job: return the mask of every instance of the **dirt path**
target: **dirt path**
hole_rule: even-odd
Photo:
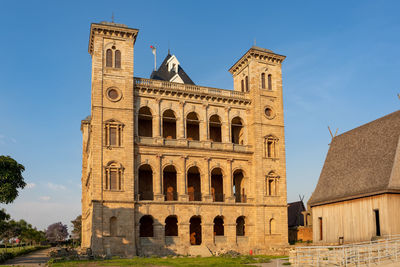
[[[45,264],[51,259],[47,255],[50,250],[51,249],[45,249],[37,251],[11,259],[0,265],[17,266],[45,266]]]

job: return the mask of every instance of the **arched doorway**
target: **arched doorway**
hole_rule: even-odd
[[[199,140],[199,120],[197,114],[194,112],[190,112],[187,116],[186,121],[186,125],[187,139],[190,140]]]
[[[171,110],[165,110],[163,114],[163,119],[162,123],[163,129],[163,137],[167,139],[176,139],[176,117],[173,111]]]
[[[175,167],[171,165],[164,167],[163,174],[163,188],[165,197],[165,201],[176,201],[177,199],[177,181],[176,179],[177,175]]]
[[[233,190],[235,197],[235,202],[240,203],[246,203],[246,198],[244,184],[244,176],[242,170],[236,170],[233,175]]]
[[[193,245],[200,245],[202,242],[201,220],[201,217],[199,216],[192,216],[190,220],[190,244]]]
[[[200,173],[198,167],[194,166],[189,169],[187,174],[188,184],[188,188],[187,189],[189,197],[189,201],[201,201],[201,184]]]
[[[224,201],[223,186],[223,179],[222,170],[219,168],[214,168],[211,172],[211,193],[213,200],[213,202],[222,202]]]
[[[147,164],[140,166],[138,173],[139,175],[139,200],[153,200],[153,176],[151,167]]]
[[[139,136],[150,137],[152,137],[152,114],[149,108],[145,106],[139,109],[138,118],[138,128]]]

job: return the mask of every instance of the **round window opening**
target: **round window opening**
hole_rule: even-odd
[[[272,108],[268,107],[266,108],[265,109],[265,114],[268,119],[272,119],[275,115],[274,110],[273,112]]]
[[[119,95],[118,91],[114,89],[110,89],[108,92],[108,97],[113,100],[114,100],[118,99]]]
[[[115,50],[117,48],[114,46],[112,46],[112,49]]]

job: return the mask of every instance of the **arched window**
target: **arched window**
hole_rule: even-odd
[[[111,49],[107,49],[106,54],[106,67],[112,67],[112,54],[113,54]]]
[[[262,89],[265,89],[266,88],[265,77],[265,73],[262,73],[261,76],[261,85]]]
[[[245,82],[246,92],[249,92],[249,87],[248,76],[245,77]]]
[[[140,167],[138,171],[139,179],[139,200],[153,200],[153,174],[150,165],[146,164],[141,166]]]
[[[201,245],[202,241],[202,236],[201,217],[199,216],[192,216],[190,220],[190,241],[191,245]]]
[[[241,83],[241,91],[244,92],[244,81],[242,78]]]
[[[176,216],[172,215],[170,216],[168,216],[165,221],[165,236],[178,236],[178,224],[177,226],[178,221]]]
[[[224,236],[224,221],[223,216],[216,216],[214,219],[214,236]]]
[[[276,223],[274,218],[272,218],[271,220],[270,218],[269,225],[269,234],[271,235],[276,233]]]
[[[232,143],[237,144],[243,145],[244,144],[243,131],[243,125],[242,120],[240,117],[236,117],[232,119],[231,124],[231,131]]]
[[[214,142],[222,142],[221,125],[221,121],[219,116],[217,115],[212,115],[209,120],[209,136],[211,141]]]
[[[280,178],[274,171],[270,171],[266,178],[266,190],[267,196],[275,196],[279,195],[279,178]]]
[[[268,76],[268,90],[272,90],[272,76],[270,73]]]
[[[265,138],[265,157],[270,158],[276,158],[278,157],[277,150],[277,144],[279,139],[274,136],[270,135]]]
[[[245,236],[245,217],[243,216],[241,216],[237,218],[236,223],[236,236]]]
[[[122,146],[122,134],[124,125],[121,123],[117,121],[113,120],[109,120],[104,123],[105,135],[105,145],[108,146],[118,147]]]
[[[165,110],[163,114],[163,137],[167,139],[176,139],[176,118],[174,112],[171,110]]]
[[[121,68],[121,54],[120,50],[116,50],[115,53],[115,68]]]
[[[199,120],[197,115],[195,112],[191,112],[187,115],[186,122],[186,127],[187,139],[190,140],[199,140]]]
[[[122,184],[123,182],[123,169],[122,165],[115,162],[110,162],[105,168],[105,190],[111,190],[115,191],[122,190],[123,186]]]
[[[154,236],[153,225],[153,220],[152,216],[148,215],[143,215],[145,216],[142,216],[139,222],[139,236],[142,237],[152,237]]]
[[[213,200],[213,202],[222,202],[224,201],[223,186],[223,179],[222,170],[219,168],[214,168],[211,172],[211,193]]]
[[[178,200],[177,197],[177,175],[175,167],[173,165],[169,165],[164,168],[163,173],[163,187],[165,199],[167,201],[174,201]]]
[[[187,183],[187,189],[189,197],[189,201],[201,201],[201,184],[200,173],[198,167],[194,166],[188,170],[187,177],[188,182]]]
[[[147,107],[142,107],[139,109],[138,118],[138,131],[139,136],[148,137],[152,137],[152,114],[149,108]]]
[[[110,218],[110,236],[117,236],[117,218],[114,216]]]
[[[246,197],[244,183],[244,176],[242,170],[236,170],[233,175],[233,190],[235,198],[235,202],[238,203],[246,203]]]

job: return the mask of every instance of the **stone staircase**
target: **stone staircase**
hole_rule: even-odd
[[[193,245],[189,247],[189,255],[194,256],[209,257],[213,256],[212,255],[211,251],[206,247],[208,246],[203,245],[199,245],[193,246]]]

